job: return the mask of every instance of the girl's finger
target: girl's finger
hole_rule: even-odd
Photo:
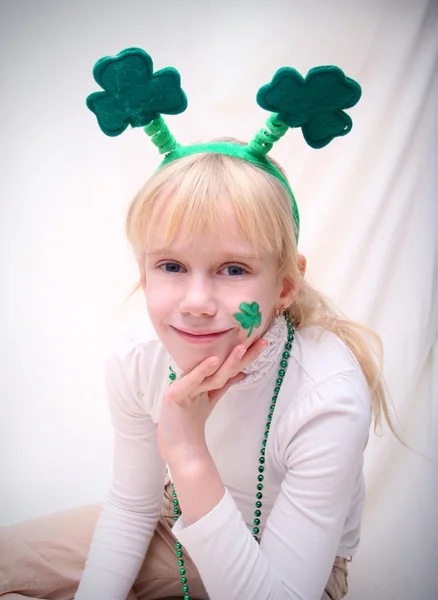
[[[218,357],[209,357],[180,379],[174,381],[173,385],[168,388],[168,394],[172,400],[177,401],[193,394],[202,392],[200,385],[216,371],[220,362]]]
[[[248,365],[258,356],[269,346],[269,342],[263,338],[260,338],[249,347],[243,355],[240,366],[240,370]]]
[[[229,379],[236,375],[240,369],[239,368],[242,356],[246,353],[246,349],[241,345],[234,348],[223,363],[221,367],[213,374],[203,381],[199,389],[200,392],[209,392],[212,390],[217,390],[222,388],[227,383]]]
[[[222,388],[213,390],[208,394],[213,407],[218,401],[233,384],[237,383],[245,378],[245,374],[239,371],[234,377],[230,378],[227,382]]]
[[[267,346],[267,341],[261,338],[255,342],[248,348],[240,344],[234,348],[222,365],[215,373],[203,381],[200,387],[200,392],[208,392],[220,389],[233,377],[247,365],[251,363]]]
[[[236,346],[218,370],[220,360],[216,357],[210,357],[206,359],[199,365],[181,379],[175,381],[168,393],[173,400],[176,401],[196,393],[200,393],[221,390],[231,381],[230,386],[235,382],[233,378],[247,365],[251,363],[267,346],[267,341],[262,338],[258,339],[248,348],[242,345]]]

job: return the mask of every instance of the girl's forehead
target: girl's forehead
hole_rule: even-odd
[[[198,231],[196,234],[188,236],[185,232],[177,233],[171,236],[166,235],[165,229],[155,228],[149,237],[146,250],[148,254],[157,253],[164,251],[171,251],[182,253],[225,254],[243,258],[251,258],[255,259],[260,257],[260,249],[252,247],[245,239],[243,233],[238,231],[234,226],[221,228],[215,233],[208,231]]]
[[[214,249],[219,248],[233,248],[242,253],[253,253],[257,250],[249,243],[232,207],[226,200],[221,205],[219,211],[207,218],[203,215],[195,214],[188,215],[175,221],[173,212],[170,206],[155,218],[153,225],[149,229],[147,244],[149,248],[161,248],[171,246],[177,248],[202,247]]]
[[[203,196],[192,197],[183,195],[163,196],[158,198],[148,216],[143,219],[143,230],[140,235],[143,252],[150,254],[166,248],[178,251],[193,249],[204,254],[208,252],[218,255],[219,251],[237,256],[262,258],[274,255],[278,258],[281,247],[281,235],[275,219],[270,218],[270,212],[256,210],[257,206],[252,206],[250,201],[246,207],[244,197],[235,202],[225,194],[217,197]]]

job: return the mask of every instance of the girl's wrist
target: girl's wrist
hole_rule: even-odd
[[[212,458],[206,444],[194,445],[191,444],[184,447],[175,448],[170,454],[166,461],[169,468],[172,473],[182,470],[185,472],[196,471],[201,468],[205,467],[206,463],[212,462]]]
[[[193,452],[190,457],[183,460],[178,460],[168,465],[170,470],[173,483],[178,496],[179,506],[183,516],[185,526],[189,526],[205,516],[218,505],[225,493],[225,488],[208,449],[204,449],[197,454]]]

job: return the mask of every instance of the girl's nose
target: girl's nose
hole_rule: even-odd
[[[184,290],[182,298],[180,302],[180,309],[183,314],[189,314],[195,316],[208,315],[210,316],[216,314],[216,299],[215,299],[213,286],[203,279],[193,279]]]

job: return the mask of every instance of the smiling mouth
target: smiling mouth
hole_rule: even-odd
[[[220,332],[200,333],[191,333],[180,330],[174,327],[172,328],[178,335],[184,339],[195,343],[204,342],[208,342],[219,339],[231,330],[225,330]]]

